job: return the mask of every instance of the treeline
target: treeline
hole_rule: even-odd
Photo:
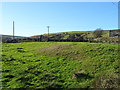
[[[96,39],[96,40],[93,38],[87,38],[83,37],[79,38],[73,38],[69,37],[65,39],[61,38],[54,38],[43,36],[41,38],[41,35],[38,39],[38,37],[34,37],[22,38],[18,38],[14,39],[10,38],[3,39],[2,42],[7,43],[14,43],[27,42],[92,42],[99,43],[97,42],[106,43],[119,43],[119,41],[115,41],[106,39],[102,40],[104,39]]]
[[[7,43],[13,43],[26,42],[46,42],[50,41],[57,42],[87,42],[87,40],[75,38],[74,39],[70,38],[65,39],[59,38],[60,39],[55,38],[45,37],[44,36],[41,38],[37,38],[39,37],[35,38],[31,37],[27,38],[15,38],[17,39],[8,38],[2,39],[2,42]]]
[[[87,41],[84,39],[83,39],[82,35],[81,37],[80,34],[69,34],[65,39],[64,36],[66,35],[62,34],[54,34],[56,35],[45,36],[47,35],[42,35],[30,37],[20,38],[16,38],[14,39],[10,38],[6,38],[2,39],[2,42],[9,43],[22,42],[42,42],[55,41],[61,41],[59,42],[63,41],[64,43],[64,41],[68,42],[72,41],[70,42],[74,41],[79,42]]]
[[[27,42],[94,42],[109,43],[119,43],[119,39],[116,37],[109,37],[109,35],[105,37],[103,37],[103,33],[106,31],[102,30],[98,29],[100,30],[96,30],[92,32],[91,30],[91,32],[81,33],[70,33],[66,32],[57,34],[50,34],[49,36],[47,35],[40,35],[29,37],[24,37],[24,38],[22,37],[13,39],[11,38],[4,38],[3,37],[2,42],[8,43],[12,43]]]

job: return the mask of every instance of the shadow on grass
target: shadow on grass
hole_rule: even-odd
[[[86,73],[77,72],[79,73],[74,73],[73,76],[73,78],[76,78],[78,82],[79,82],[83,81],[87,79],[91,79],[95,77],[88,75],[90,74],[84,74]]]

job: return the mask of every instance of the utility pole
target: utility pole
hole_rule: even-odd
[[[47,26],[48,30],[48,42],[49,40],[49,30],[50,26]]]
[[[14,20],[13,22],[13,40],[14,38]]]
[[[48,30],[48,38],[49,36],[49,30],[50,26],[47,26]]]

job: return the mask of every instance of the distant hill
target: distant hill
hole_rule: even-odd
[[[77,34],[75,33],[79,34],[78,33],[82,34],[87,37],[93,37],[93,32],[95,31],[72,31],[70,32],[64,32],[54,33],[50,33],[49,36],[60,35],[64,35],[66,37],[67,34],[70,34],[68,35],[73,34]],[[120,30],[120,29],[115,29],[113,30],[103,30],[102,37],[109,37],[109,32],[112,31],[114,31],[112,32],[116,31]],[[30,36],[33,37],[38,37],[42,35],[33,35],[35,36]],[[42,34],[43,36],[47,36],[47,34]]]
[[[118,30],[103,30],[87,31],[80,31],[68,32],[52,33],[48,34],[50,35],[46,34],[40,35],[36,35],[29,37],[15,36],[15,38],[14,42],[46,42],[50,41],[55,42],[99,42],[114,43],[119,43],[119,39],[118,39],[120,36],[120,32],[119,34],[120,29],[116,29]],[[13,35],[2,35],[2,41],[5,42],[13,42],[13,40],[12,39],[10,41],[10,38],[12,38],[12,36]]]
[[[13,38],[14,37],[11,35],[0,35],[2,38],[3,39],[9,38]],[[20,38],[24,36],[13,36],[16,38],[19,38],[20,37]]]
[[[50,40],[60,41],[59,40],[61,41],[62,40],[65,41],[63,40],[74,41],[82,41],[80,40],[89,41],[106,41],[104,42],[109,41],[117,41],[118,43],[118,38],[120,35],[120,29],[115,29],[113,30],[102,30],[101,36],[99,37],[95,37],[94,34],[95,31],[72,31],[74,32],[70,31],[72,32],[67,32],[53,33],[49,34],[49,41]],[[42,34],[44,35],[36,35],[31,37],[34,37],[35,38],[48,37],[48,35],[46,34]]]

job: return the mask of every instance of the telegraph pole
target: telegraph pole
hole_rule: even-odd
[[[49,30],[50,26],[47,26],[48,30],[48,38],[49,36]]]
[[[14,20],[13,22],[13,40],[14,38]]]
[[[50,26],[47,26],[48,30],[48,42],[49,40],[49,30]]]

